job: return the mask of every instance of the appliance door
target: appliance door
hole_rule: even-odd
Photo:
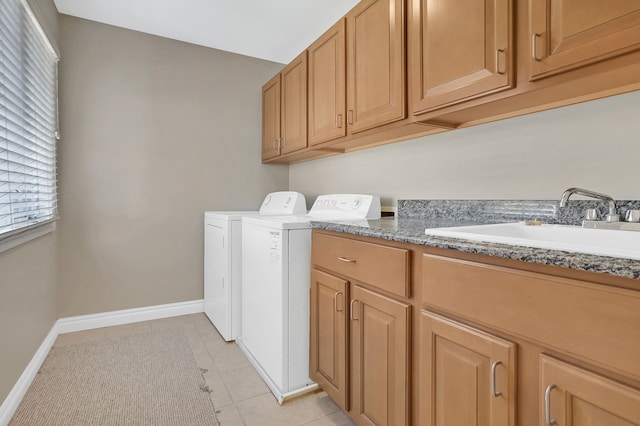
[[[287,352],[288,304],[285,284],[288,280],[286,261],[288,257],[288,243],[285,230],[271,228],[251,223],[242,222],[242,254],[243,258],[242,275],[242,342],[245,348],[253,357],[281,392],[288,387],[287,366],[288,365]]]
[[[214,325],[225,340],[233,340],[232,331],[230,279],[230,270],[231,261],[228,246],[230,239],[228,222],[219,220],[207,219],[205,223],[204,272],[204,311]]]

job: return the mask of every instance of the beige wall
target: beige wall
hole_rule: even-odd
[[[559,199],[564,189],[577,186],[607,193],[618,199],[640,199],[640,187],[637,176],[640,147],[638,140],[640,133],[640,91],[506,120],[449,132],[339,156],[291,165],[289,178],[290,189],[303,192],[309,198],[322,193],[348,192],[380,194],[384,205],[391,205],[400,199]]]
[[[11,249],[0,254],[0,406],[5,399],[57,319],[56,292],[56,233],[51,233]],[[57,13],[51,0],[33,0],[35,11],[46,28],[54,44],[57,31]]]
[[[59,295],[61,317],[199,299],[203,298],[203,211],[219,209],[256,209],[267,192],[286,189],[288,185],[287,166],[260,165],[261,87],[282,65],[165,39],[67,16],[60,15],[60,43],[64,59],[60,67],[60,97],[62,136],[59,173],[61,192]]]

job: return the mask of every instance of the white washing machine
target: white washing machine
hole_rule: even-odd
[[[242,222],[242,254],[243,258],[242,297],[243,330],[237,343],[280,403],[287,399],[315,389],[318,385],[309,379],[309,346],[311,226],[311,220],[337,220],[380,219],[380,197],[368,195],[332,194],[319,196],[308,215],[256,217],[243,217]]]
[[[268,193],[258,211],[206,211],[204,217],[204,311],[219,332],[226,341],[235,340],[241,333],[241,282],[242,267],[241,236],[242,230],[241,221],[242,217],[281,214],[306,214],[306,202],[303,194],[290,191]]]

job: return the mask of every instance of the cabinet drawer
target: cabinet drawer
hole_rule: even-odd
[[[314,264],[366,284],[405,298],[410,298],[409,283],[409,250],[358,241],[340,237],[331,236],[314,232],[312,246],[312,260]]]
[[[476,323],[500,330],[589,361],[640,380],[640,292],[536,273],[431,255],[423,255],[422,304],[452,313]]]

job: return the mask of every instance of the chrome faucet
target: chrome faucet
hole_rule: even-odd
[[[573,194],[577,194],[585,196],[602,200],[608,202],[609,211],[605,218],[606,222],[619,222],[619,216],[616,211],[616,207],[614,199],[608,195],[584,189],[578,188],[569,188],[563,193],[559,203],[559,207],[566,207],[570,196]]]

